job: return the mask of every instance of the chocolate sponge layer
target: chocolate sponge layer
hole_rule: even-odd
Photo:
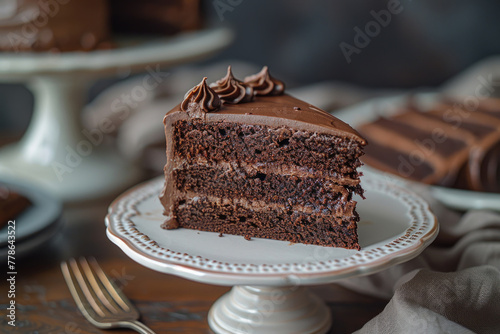
[[[244,161],[249,164],[273,163],[279,165],[292,163],[297,166],[317,171],[324,171],[333,176],[346,177],[357,179],[358,175],[355,169],[361,165],[358,159],[363,153],[361,145],[356,140],[329,135],[312,134],[305,131],[294,130],[285,127],[273,128],[262,125],[251,125],[232,123],[223,121],[206,123],[198,119],[190,120],[182,120],[175,123],[173,136],[174,144],[174,150],[179,157],[186,160],[188,164],[195,163],[201,156],[209,162],[230,161]]]
[[[271,173],[263,173],[255,169],[247,169],[234,166],[228,169],[215,166],[195,165],[179,169],[174,172],[175,186],[180,192],[191,192],[223,198],[242,198],[247,200],[262,201],[279,204],[288,207],[299,205],[311,211],[322,212],[337,216],[349,216],[353,214],[355,203],[352,199],[352,192],[363,193],[359,185],[354,187],[337,185],[333,181],[320,178],[289,176]]]
[[[298,211],[263,208],[259,210],[251,210],[241,205],[233,203],[217,203],[203,196],[181,200],[177,202],[175,211],[180,227],[213,232],[244,236],[247,239],[254,237],[264,238],[315,245],[341,247],[349,249],[360,249],[358,242],[356,227],[359,218],[356,213],[348,219],[338,218],[321,214],[308,214]]]

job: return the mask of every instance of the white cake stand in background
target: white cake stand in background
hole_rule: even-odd
[[[0,82],[25,82],[34,94],[35,102],[33,117],[26,133],[20,142],[9,146],[0,150],[0,175],[36,182],[64,201],[75,201],[88,199],[118,190],[138,180],[139,171],[123,159],[116,151],[106,145],[102,140],[103,129],[88,129],[85,133],[80,121],[80,115],[91,83],[98,79],[117,75],[121,73],[153,72],[173,66],[207,57],[227,46],[232,41],[232,34],[229,30],[220,28],[182,34],[176,37],[128,42],[113,49],[88,52],[46,53],[0,53]],[[152,76],[146,84],[154,83],[159,77]],[[101,124],[109,128],[112,124]]]
[[[186,229],[162,230],[160,226],[164,219],[158,198],[164,179],[158,178],[133,188],[114,201],[106,218],[108,237],[136,262],[154,270],[209,284],[234,286],[230,292],[220,298],[211,308],[208,321],[213,332],[234,334],[249,333],[326,333],[332,324],[328,308],[322,300],[307,290],[306,285],[324,284],[356,276],[371,274],[415,257],[434,240],[438,231],[437,221],[425,201],[413,193],[396,185],[385,178],[367,173],[361,181],[366,192],[366,200],[358,200],[358,209],[361,219],[358,230],[362,251],[299,244],[256,238],[249,241],[239,236],[224,235],[221,239],[218,234]]]

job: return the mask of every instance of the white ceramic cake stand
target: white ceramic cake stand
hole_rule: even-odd
[[[87,199],[120,189],[138,178],[138,170],[125,161],[117,152],[103,143],[101,130],[92,131],[94,137],[85,136],[79,119],[90,84],[97,79],[117,75],[121,73],[154,72],[158,76],[163,75],[157,70],[207,57],[228,45],[232,39],[232,33],[226,29],[211,29],[162,39],[127,41],[110,50],[101,50],[89,52],[45,53],[0,53],[0,82],[25,82],[34,94],[35,102],[33,117],[26,133],[20,142],[0,150],[0,174],[35,182],[41,185],[58,197],[66,201],[73,201]],[[148,82],[154,82],[160,78],[152,75]]]
[[[209,284],[234,286],[230,292],[220,298],[211,308],[208,320],[213,332],[234,334],[243,333],[326,333],[331,325],[331,318],[325,303],[303,286],[329,283],[346,278],[374,273],[417,256],[423,249],[433,241],[438,231],[438,224],[425,201],[413,193],[377,176],[368,174],[363,177],[363,186],[366,191],[366,199],[358,202],[358,211],[361,217],[358,230],[362,251],[298,244],[257,238],[247,241],[243,237],[227,235],[219,237],[217,233],[203,232],[188,229],[162,230],[160,225],[164,219],[158,196],[163,184],[163,178],[158,178],[131,189],[113,202],[106,218],[108,237],[135,261],[154,270]]]

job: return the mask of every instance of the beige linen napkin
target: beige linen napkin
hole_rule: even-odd
[[[499,269],[488,265],[482,265],[453,272],[444,273],[425,269],[415,270],[400,278],[396,285],[394,294],[383,312],[368,322],[357,333],[500,333],[500,274]]]

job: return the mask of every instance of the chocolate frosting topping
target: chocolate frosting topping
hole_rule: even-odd
[[[325,134],[331,134],[352,139],[358,142],[362,145],[366,145],[366,141],[353,129],[347,124],[328,113],[305,102],[283,93],[284,85],[281,81],[271,78],[266,65],[258,74],[246,78],[245,81],[251,81],[255,83],[262,80],[262,86],[267,85],[266,92],[255,93],[255,87],[252,101],[248,103],[233,103],[221,103],[222,98],[214,90],[207,85],[205,77],[200,84],[194,87],[186,94],[183,102],[168,112],[165,117],[164,122],[174,122],[174,119],[204,118],[206,122],[213,122],[224,121],[256,125],[265,125],[275,127],[282,126]],[[233,77],[230,66],[225,77],[216,82],[218,86],[231,80],[239,82]]]
[[[268,67],[264,66],[262,70],[258,73],[254,75],[246,77],[244,80],[244,83],[253,88],[255,95],[262,95],[260,96],[269,95],[279,95],[283,94],[285,86],[283,82],[272,77],[269,73]]]
[[[231,70],[231,66],[229,66],[226,76],[212,84],[210,86],[219,96],[221,100],[225,103],[236,104],[240,102],[250,102],[253,98],[253,88],[247,85],[241,81],[236,79],[233,75]]]
[[[186,112],[192,117],[199,117],[206,113],[215,111],[219,110],[221,105],[221,101],[217,93],[213,92],[215,91],[209,87],[206,82],[207,78],[205,76],[202,81],[196,86],[187,92],[181,105],[181,110]]]

